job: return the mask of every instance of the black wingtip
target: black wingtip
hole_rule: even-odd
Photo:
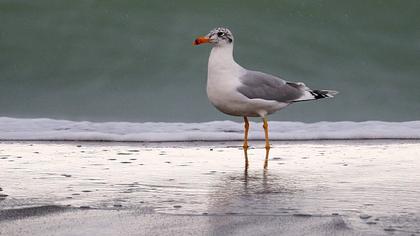
[[[332,97],[329,93],[329,91],[321,90],[313,90],[309,92],[315,97],[313,98],[318,99]]]

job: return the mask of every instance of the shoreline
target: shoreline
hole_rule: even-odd
[[[0,140],[49,140],[90,141],[107,141],[136,142],[140,141],[151,142],[157,141],[161,142],[180,141],[220,141],[227,140],[231,141],[242,140],[244,135],[244,123],[227,120],[223,121],[214,121],[199,123],[188,123],[176,122],[172,123],[156,122],[135,123],[131,122],[98,122],[45,119],[25,119],[0,117]],[[270,121],[269,134],[271,140],[337,140],[360,139],[420,139],[420,121],[399,122],[367,121],[360,122],[344,121],[330,122],[324,121],[308,123],[289,121]],[[249,140],[264,140],[265,136],[260,123],[250,121]]]
[[[73,139],[62,139],[64,140],[56,139],[37,139],[33,140],[29,139],[0,139],[0,143],[15,142],[57,142],[62,143],[71,142],[102,143],[144,143],[148,144],[159,143],[188,143],[192,142],[195,143],[199,142],[204,143],[232,142],[243,142],[243,139],[216,140],[203,140],[199,139],[195,140],[163,141],[127,141],[109,140],[105,140]],[[270,142],[309,142],[338,141],[336,142],[343,141],[419,141],[420,143],[420,138],[341,138],[343,139],[335,138],[320,138],[318,139],[270,139]],[[257,139],[249,138],[248,141],[264,142],[264,139]]]
[[[96,144],[112,144],[112,143],[124,145],[125,144],[141,144],[145,145],[158,146],[161,144],[187,144],[184,146],[188,146],[191,144],[195,145],[204,144],[215,144],[238,143],[242,147],[243,139],[231,140],[195,140],[173,141],[122,141],[100,140],[23,140],[20,139],[16,140],[0,140],[0,144],[17,143],[52,143],[73,144],[77,143]],[[358,138],[354,139],[298,139],[300,140],[292,139],[270,139],[270,144],[295,143],[354,143],[378,143],[382,142],[387,143],[394,142],[401,143],[407,141],[411,143],[420,143],[420,139],[416,138]],[[253,139],[249,138],[248,141],[252,143],[253,142],[260,144],[266,141],[263,139]]]

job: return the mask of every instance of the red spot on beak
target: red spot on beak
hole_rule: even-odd
[[[193,45],[197,45],[205,43],[209,43],[209,40],[211,40],[207,37],[200,37],[196,39],[195,40],[193,43]]]

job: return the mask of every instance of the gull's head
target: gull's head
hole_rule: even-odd
[[[205,43],[209,43],[214,45],[215,46],[224,46],[232,44],[234,39],[232,34],[230,30],[221,26],[210,31],[206,36],[198,37],[193,43],[193,45],[197,45]]]

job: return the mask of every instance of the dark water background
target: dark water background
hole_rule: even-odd
[[[313,122],[323,120],[333,121],[342,120],[381,120],[392,121],[419,120],[420,114],[420,0],[389,1],[373,0],[341,1],[331,0],[199,1],[96,1],[92,0],[46,1],[0,0],[0,116],[25,117],[46,117],[78,120],[85,119],[97,121],[184,121],[191,122],[230,119],[215,110],[207,101],[205,86],[209,46],[193,47],[191,43],[195,37],[206,33],[215,26],[228,26],[236,37],[235,50],[236,60],[245,67],[279,75],[288,80],[305,82],[310,87],[340,90],[341,94],[334,99],[310,103],[296,104],[275,115],[271,119]]]

